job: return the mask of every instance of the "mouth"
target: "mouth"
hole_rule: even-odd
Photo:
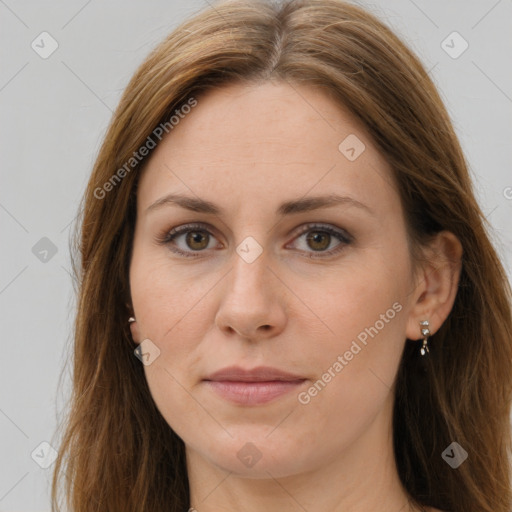
[[[214,373],[204,380],[206,385],[222,398],[235,404],[251,406],[267,403],[291,392],[303,384],[308,379],[275,368],[265,367],[260,367],[250,370],[245,370],[239,367],[228,367]]]

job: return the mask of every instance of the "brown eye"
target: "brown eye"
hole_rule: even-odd
[[[207,252],[206,249],[211,249],[210,242],[216,238],[201,224],[192,224],[178,227],[164,233],[156,238],[157,243],[168,246],[171,251],[186,257],[201,257],[203,252]]]
[[[209,240],[209,234],[205,231],[188,231],[185,238],[185,242],[188,247],[193,250],[203,250],[207,248]]]
[[[334,228],[328,225],[309,224],[295,239],[303,242],[298,244],[300,251],[305,253],[308,258],[319,258],[331,256],[341,251],[353,241],[353,237],[344,230]],[[332,249],[331,245],[333,241],[339,241]]]
[[[331,236],[329,233],[321,231],[311,231],[306,238],[307,242],[312,249],[316,251],[320,251],[324,250],[328,248],[330,244]]]
[[[305,253],[308,258],[319,258],[332,256],[340,251],[353,242],[353,237],[344,230],[334,228],[327,225],[308,225],[294,240],[302,240],[302,247],[299,247],[300,252]],[[160,244],[168,246],[171,251],[181,256],[188,257],[201,257],[208,253],[207,249],[212,249],[210,242],[216,239],[209,230],[205,228],[201,223],[194,225],[184,225],[164,233],[155,240]],[[338,244],[331,248],[332,242],[337,240]]]

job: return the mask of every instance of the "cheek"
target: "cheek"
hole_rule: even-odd
[[[314,289],[306,282],[298,293],[308,297],[308,304],[330,330],[328,337],[321,337],[322,350],[318,350],[318,343],[309,343],[305,348],[320,380],[319,389],[325,384],[334,392],[339,393],[339,403],[350,403],[360,397],[362,401],[367,393],[387,394],[393,384],[404,345],[408,305],[406,301],[409,286],[408,255],[404,249],[403,254],[396,253],[393,261],[384,254],[375,252],[374,258],[358,266],[348,266],[333,279],[326,280]]]
[[[168,338],[178,341],[183,338],[183,331],[187,329],[191,318],[195,319],[195,326],[199,326],[198,321],[205,319],[206,309],[206,303],[204,299],[215,283],[215,277],[207,273],[200,276],[193,272],[190,267],[172,265],[163,250],[154,251],[141,248],[134,250],[130,271],[130,284],[133,304],[143,336],[161,344]],[[180,346],[179,341],[176,346]]]
[[[299,415],[304,418],[315,418],[314,431],[321,431],[335,439],[339,449],[344,449],[373,422],[376,416],[392,399],[392,390],[405,340],[406,312],[404,298],[407,279],[401,279],[397,269],[392,271],[374,264],[371,271],[358,272],[354,269],[334,282],[320,293],[308,295],[315,301],[308,303],[314,311],[322,311],[321,317],[333,333],[321,342],[321,350],[318,350],[318,343],[312,343],[305,349],[306,359],[316,375],[316,379],[297,397],[301,408]],[[319,443],[315,450],[323,453],[322,438],[311,431],[310,439]],[[306,420],[303,427],[309,432]]]
[[[364,344],[365,334],[370,337],[369,330],[376,335],[375,328],[378,332],[379,338],[394,337],[390,334],[402,325],[400,311],[405,310],[404,304],[410,285],[408,277],[408,260],[396,253],[393,257],[395,262],[390,264],[392,258],[375,251],[375,253],[353,264],[348,263],[338,270],[313,282],[305,279],[296,281],[302,285],[296,292],[305,298],[307,303],[330,330],[334,339],[338,339],[344,344],[361,334],[360,339]]]
[[[198,362],[198,357],[196,349],[211,323],[208,319],[206,295],[214,284],[213,278],[206,275],[200,278],[191,276],[186,269],[182,272],[172,268],[167,258],[152,254],[142,248],[134,251],[130,269],[130,281],[132,300],[142,339],[149,339],[157,345],[160,355],[150,364],[144,366],[145,377],[154,403],[167,422],[180,437],[185,438],[194,424],[202,424],[205,420],[205,411],[192,396],[191,391],[195,376],[194,372]]]

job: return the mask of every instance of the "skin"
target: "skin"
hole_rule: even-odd
[[[452,308],[460,272],[461,243],[450,233],[442,232],[426,251],[432,262],[414,267],[407,242],[404,215],[390,169],[358,121],[319,90],[310,86],[265,82],[256,85],[227,85],[198,98],[198,104],[157,147],[140,179],[137,202],[137,216],[130,277],[133,310],[137,321],[130,325],[136,343],[149,338],[161,354],[144,368],[151,395],[167,423],[185,441],[192,506],[200,512],[294,510],[346,512],[415,510],[399,481],[393,455],[391,428],[394,382],[404,344],[421,339],[419,321],[429,319],[431,332],[438,330]],[[213,372],[233,364],[249,369],[264,364],[303,376],[307,379],[298,389],[266,404],[254,406],[235,405],[216,395],[203,380]],[[373,326],[397,302],[402,309],[351,359],[307,405],[299,402],[297,394],[308,390],[367,327]],[[281,202],[330,193],[351,197],[367,207],[347,203],[281,217],[275,213]],[[224,210],[220,215],[192,212],[170,203],[146,211],[151,204],[171,192],[213,202]],[[156,237],[186,223],[205,223],[195,241],[184,234],[166,245],[155,242]],[[317,223],[348,232],[353,240],[347,244],[330,235],[316,244],[305,237],[322,232],[321,228],[307,229],[306,223]],[[356,161],[349,161],[337,147],[349,134],[355,134],[366,146]],[[250,264],[235,249],[248,237],[253,237],[264,251]],[[236,455],[247,443],[252,443],[262,457],[249,468]],[[170,251],[173,246],[200,256],[186,258]]]

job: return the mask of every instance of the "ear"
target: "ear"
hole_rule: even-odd
[[[457,292],[462,265],[462,257],[463,251],[461,243],[455,235],[447,230],[436,234],[434,239],[423,250],[426,260],[417,273],[415,287],[406,329],[406,335],[408,339],[415,340],[422,338],[419,322],[425,320],[430,321],[430,330],[433,335],[441,326],[448,316],[453,306]]]
[[[130,323],[130,328],[132,336],[133,341],[138,344],[143,340],[141,340],[140,331],[137,322],[138,321],[135,321]]]
[[[133,341],[138,344],[141,342],[140,331],[136,320],[129,323],[130,329],[132,336]],[[129,312],[130,318],[136,318],[134,313],[133,308],[130,304],[126,304],[126,306]]]

